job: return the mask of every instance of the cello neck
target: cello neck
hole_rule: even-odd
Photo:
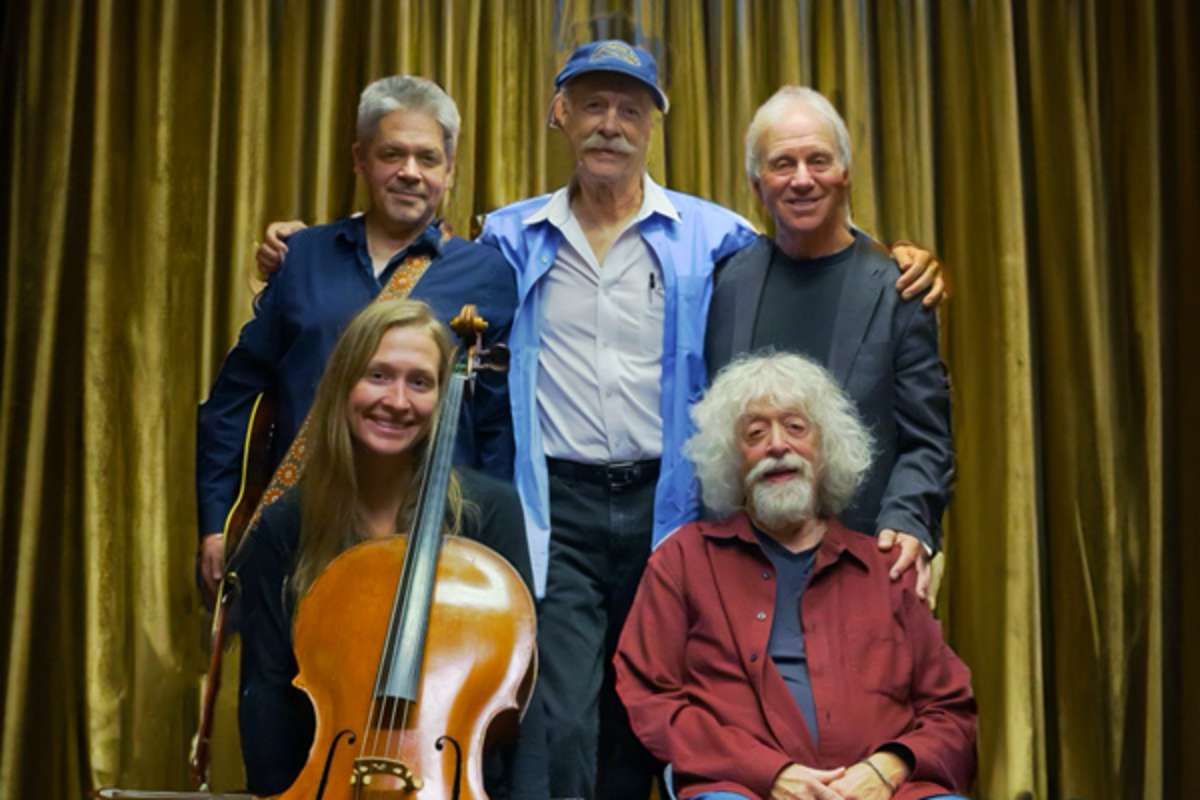
[[[420,683],[420,674],[442,536],[454,445],[467,376],[456,374],[451,377],[441,408],[408,543],[405,563],[397,589],[376,692],[378,699],[415,701]]]

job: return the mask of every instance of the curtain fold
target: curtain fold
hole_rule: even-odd
[[[947,523],[947,571],[939,611],[950,641],[972,668],[981,711],[979,797],[1181,797],[1188,745],[1200,735],[1200,645],[1187,626],[1200,610],[1200,546],[1189,525],[1197,510],[1200,386],[1191,349],[1200,331],[1200,279],[1187,260],[1200,249],[1200,188],[1196,88],[1200,16],[1186,0],[1154,4],[788,0],[390,0],[184,3],[173,0],[12,0],[0,13],[0,190],[4,199],[0,447],[0,797],[78,797],[96,785],[184,788],[207,632],[193,583],[195,410],[252,307],[255,243],[268,219],[330,220],[364,205],[349,159],[358,94],[367,82],[393,72],[416,72],[440,81],[458,101],[464,124],[446,219],[465,235],[490,208],[559,187],[571,171],[570,154],[546,123],[554,73],[576,43],[611,35],[635,40],[657,54],[672,106],[652,142],[651,173],[669,186],[712,199],[766,224],[744,176],[743,135],[754,109],[782,83],[808,83],[831,97],[847,119],[854,145],[852,215],[880,239],[912,238],[933,247],[948,264],[955,298],[942,311],[943,352],[951,369],[960,478]],[[236,650],[222,700],[214,775],[221,789],[241,783],[235,727]]]

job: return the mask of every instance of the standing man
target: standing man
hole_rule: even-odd
[[[611,657],[653,541],[699,514],[698,492],[681,448],[689,430],[687,407],[704,389],[703,331],[713,263],[754,241],[754,230],[744,218],[714,204],[660,187],[646,174],[646,158],[656,112],[666,112],[669,101],[658,85],[656,62],[647,52],[619,41],[599,41],[577,48],[556,78],[551,122],[567,137],[576,160],[571,184],[550,195],[519,202],[489,215],[480,240],[499,249],[516,271],[520,303],[510,340],[513,356],[510,378],[517,457],[515,479],[524,504],[535,575],[545,589],[539,610],[542,674],[546,689],[552,797],[645,798],[654,764],[634,738],[612,686]]]
[[[656,113],[667,112],[668,99],[659,86],[655,60],[645,51],[619,41],[599,41],[578,47],[556,77],[551,123],[567,137],[576,160],[570,184],[550,195],[522,201],[489,215],[480,240],[499,249],[517,272],[519,304],[510,340],[513,356],[510,383],[517,457],[515,480],[524,504],[535,578],[545,593],[539,611],[551,763],[551,795],[557,797],[645,798],[654,764],[634,738],[613,687],[611,658],[652,544],[700,513],[699,490],[681,448],[690,431],[688,409],[707,383],[702,354],[713,264],[754,241],[754,232],[743,218],[714,204],[658,186],[646,173],[646,156]]]
[[[873,240],[848,226],[851,152],[846,124],[826,98],[809,87],[783,87],[757,110],[746,135],[746,170],[753,189],[775,222],[775,239],[763,236],[718,268],[704,349],[710,376],[741,353],[765,348],[803,353],[829,369],[854,402],[876,441],[877,453],[852,505],[840,515],[847,528],[877,535],[882,550],[897,544],[903,553],[891,570],[896,580],[914,558],[918,560],[918,595],[927,600],[929,580],[928,557],[939,548],[941,517],[950,497],[954,470],[948,379],[938,351],[937,317],[933,311],[892,291],[895,264]]]
[[[461,119],[454,101],[432,81],[415,76],[393,76],[373,82],[361,94],[352,154],[355,171],[369,188],[370,204],[366,213],[302,231],[290,239],[286,262],[255,301],[255,317],[243,327],[198,415],[197,488],[201,540],[198,559],[202,579],[211,591],[220,579],[224,558],[223,528],[239,487],[242,451],[251,408],[258,393],[272,393],[276,404],[275,429],[268,460],[272,470],[283,456],[307,414],[328,356],[346,323],[384,288],[427,302],[445,323],[467,302],[475,303],[489,324],[485,339],[488,343],[506,340],[516,301],[513,273],[495,251],[447,234],[435,214],[452,181]],[[511,476],[513,446],[505,376],[486,372],[479,377],[475,395],[464,407],[458,461],[501,477]]]

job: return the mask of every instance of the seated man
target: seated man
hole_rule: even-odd
[[[928,798],[966,790],[975,772],[976,709],[968,669],[944,642],[938,624],[917,596],[912,570],[897,582],[889,581],[889,560],[870,537],[846,529],[835,517],[851,499],[870,464],[871,440],[847,396],[825,370],[802,356],[787,353],[739,359],[722,371],[692,412],[698,429],[685,448],[697,470],[706,506],[724,519],[689,523],[665,540],[650,558],[615,656],[617,687],[637,736],[654,755],[673,765],[675,787],[680,798]]]

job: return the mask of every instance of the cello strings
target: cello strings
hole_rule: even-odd
[[[416,507],[421,515],[428,515],[427,500],[431,491],[440,491],[431,488],[431,483],[437,483],[448,476],[450,467],[446,453],[450,452],[456,434],[465,381],[461,374],[451,376],[434,429],[430,435],[433,442],[433,452],[443,456],[425,461]],[[398,699],[402,708],[398,733],[396,723],[397,708],[394,704],[390,710],[386,747],[388,753],[398,752],[407,745],[410,713],[416,697],[412,700]],[[426,549],[427,537],[432,536],[437,540],[436,554],[440,550],[441,528],[432,531],[423,525],[425,520],[416,517],[411,522],[404,574],[408,577],[408,568],[413,559],[408,557]],[[408,609],[415,587],[416,578],[405,581],[403,588],[403,608]],[[436,585],[437,559],[435,555],[431,577]],[[423,661],[426,654],[422,646],[416,655]],[[444,500],[437,518],[444,519]],[[394,735],[398,740],[395,752],[392,743]],[[426,615],[432,611],[432,601],[426,611]]]
[[[397,753],[406,744],[411,702],[403,697],[391,697],[388,693],[395,654],[390,651],[393,645],[398,646],[402,633],[397,621],[410,607],[411,596],[415,590],[414,565],[414,552],[419,545],[417,540],[422,521],[416,517],[410,521],[410,530],[405,549],[405,559],[397,589],[376,675],[361,752],[387,757]],[[431,435],[434,453],[444,453],[452,444],[465,381],[461,375],[453,375],[447,387],[447,392]],[[427,458],[423,466],[416,508],[421,515],[427,514],[426,503],[431,481],[442,475],[441,458],[437,467]],[[387,717],[387,734],[380,733],[377,717]],[[403,705],[398,733],[396,727],[398,705]],[[379,746],[381,737],[386,737],[382,751]],[[433,534],[440,542],[441,534],[439,529]],[[393,750],[393,738],[398,738],[397,749]],[[449,414],[453,417],[449,425],[446,418]],[[376,709],[377,702],[385,706],[381,709]],[[443,469],[449,470],[448,461]]]
[[[397,627],[394,623],[404,603],[403,597],[407,585],[408,559],[406,559],[393,600],[393,607],[389,617],[387,630],[380,654],[376,677],[369,704],[369,709],[360,756],[370,754],[381,755],[378,746],[379,733],[377,717],[386,709],[377,709],[377,705],[381,703],[385,706],[389,703],[383,692],[390,669],[390,663],[387,656],[398,634]]]
[[[371,753],[385,757],[391,750],[391,730],[394,723],[395,703],[398,699],[387,696],[386,685],[390,680],[393,657],[392,650],[400,636],[400,630],[396,622],[407,603],[411,588],[409,550],[413,544],[411,535],[407,539],[405,562],[394,598],[392,614],[389,619],[388,629],[380,656],[380,663],[372,702]],[[381,748],[380,744],[381,733],[380,728],[386,715],[387,740]],[[380,704],[378,719],[374,719],[376,702]]]

